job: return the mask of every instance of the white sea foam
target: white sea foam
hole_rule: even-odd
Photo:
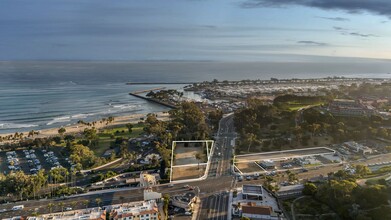
[[[16,129],[23,128],[36,127],[39,125],[31,124],[22,124],[12,123],[0,122],[0,129]]]
[[[71,121],[71,117],[69,116],[61,116],[63,117],[59,117],[55,118],[51,121],[46,124],[46,125],[50,125],[58,123],[68,122]]]

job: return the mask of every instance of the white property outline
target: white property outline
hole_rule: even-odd
[[[187,141],[173,141],[172,144],[171,160],[170,177],[170,183],[181,183],[195,181],[203,180],[207,178],[211,161],[213,153],[214,153],[214,140],[191,140]],[[205,163],[188,164],[184,165],[173,165],[174,161],[174,149],[177,143],[206,143],[207,151],[206,149],[208,161]],[[204,165],[206,164],[204,175],[198,178],[189,179],[173,181],[172,179],[173,173],[173,167],[178,167],[193,166]],[[211,143],[210,150],[208,149],[209,147],[209,143]]]
[[[264,170],[260,172],[255,171],[250,173],[264,173],[268,172],[264,169],[258,164],[255,162],[262,160],[262,155],[265,155],[273,153],[277,153],[281,154],[285,152],[291,152],[305,150],[325,149],[330,151],[330,152],[307,154],[291,156],[280,156],[276,155],[276,157],[268,158],[267,157],[268,160],[277,161],[285,160],[289,158],[300,158],[310,156],[320,156],[335,153],[335,150],[331,149],[327,147],[314,147],[310,148],[304,148],[288,150],[278,151],[274,151],[258,153],[246,154],[234,156],[233,162],[234,172],[237,173],[243,174],[243,173],[236,165],[236,164],[245,163],[249,163],[253,162],[259,167]],[[237,157],[245,157],[247,156],[259,156],[260,158],[256,160],[245,160],[245,159],[238,161],[236,161]],[[296,167],[298,168],[284,169],[280,169],[276,171],[279,172],[289,170],[294,170],[303,169],[300,167]],[[239,172],[235,172],[235,168],[237,171]],[[251,174],[249,173],[244,173],[247,174]]]

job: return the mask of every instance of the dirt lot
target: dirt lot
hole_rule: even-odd
[[[198,160],[196,159],[196,155],[198,152],[203,153],[203,151],[202,147],[198,147],[192,146],[184,147],[184,145],[182,144],[177,144],[177,145],[174,150],[175,158],[174,163],[175,167],[177,165],[181,165],[196,164],[205,162],[202,160]],[[206,158],[206,155],[204,155],[204,158]]]
[[[187,179],[195,179],[200,177],[204,175],[206,167],[206,164],[202,164],[202,165],[187,166],[175,167],[172,168],[172,181],[182,180]],[[199,170],[198,168],[199,166]]]
[[[245,173],[264,172],[264,170],[259,167],[255,162],[250,162],[246,163],[237,163],[235,164],[238,169],[243,173]]]
[[[301,149],[285,151],[278,151],[262,153],[255,154],[241,155],[236,156],[236,160],[239,162],[246,161],[255,161],[271,159],[279,159],[297,157],[309,155],[314,154],[319,154],[332,153],[333,151],[323,147],[318,148],[306,149]]]

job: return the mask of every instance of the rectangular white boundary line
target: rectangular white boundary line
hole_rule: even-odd
[[[306,148],[296,149],[280,151],[272,151],[268,152],[256,153],[250,154],[236,155],[236,157],[241,157],[252,156],[261,155],[277,153],[291,152],[300,151],[320,149],[326,149],[330,151],[330,152],[319,153],[319,154],[334,153],[336,151],[326,147],[315,147],[313,148]],[[304,154],[303,156],[305,156]]]
[[[173,141],[172,144],[171,160],[170,177],[170,182],[185,182],[199,180],[205,179],[207,177],[210,165],[212,154],[213,156],[214,145],[214,141],[212,140],[195,140],[193,141],[190,140],[186,141]],[[173,174],[173,167],[177,167],[173,165],[174,149],[176,147],[176,143],[206,143],[207,151],[207,156],[208,160],[206,164],[206,168],[203,176],[199,178],[194,179],[182,180],[174,181],[172,180]],[[199,165],[197,164],[191,164],[187,165],[176,165],[179,166],[190,166]],[[209,143],[211,143],[211,152],[209,152]]]

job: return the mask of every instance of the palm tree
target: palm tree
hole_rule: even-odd
[[[96,198],[95,201],[98,206],[99,208],[101,203],[102,203],[102,199],[100,198]]]
[[[88,208],[89,200],[83,200],[83,204],[85,205],[85,209],[87,209]]]
[[[77,205],[77,201],[72,201],[70,204],[73,210],[74,208],[75,210],[75,208]]]
[[[52,212],[52,208],[53,210],[54,204],[53,203],[49,203],[47,206],[51,215]]]
[[[64,206],[65,206],[64,202],[60,202],[58,205],[60,208],[61,206],[61,212],[63,213]]]

